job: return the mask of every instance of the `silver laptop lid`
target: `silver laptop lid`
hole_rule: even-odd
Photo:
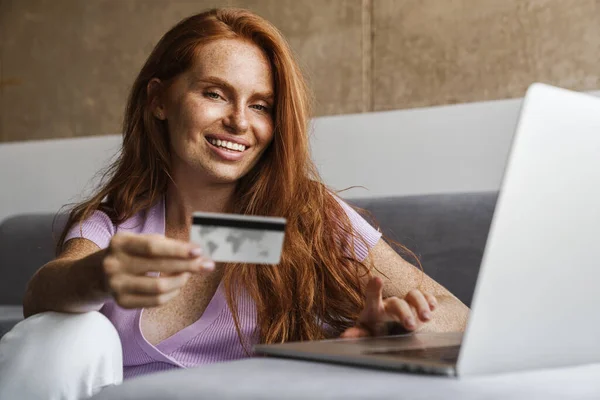
[[[473,307],[458,363],[458,375],[465,375],[600,362],[600,313],[597,308],[600,302],[600,99],[594,97],[541,84],[533,84],[527,92],[503,180],[503,184],[494,215],[473,300]]]

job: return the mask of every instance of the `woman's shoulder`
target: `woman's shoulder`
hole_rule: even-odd
[[[153,233],[164,234],[164,208],[162,199],[153,204],[149,209],[143,209],[137,212],[122,222],[116,222],[109,215],[106,209],[101,206],[99,209],[93,211],[90,216],[79,222],[74,223],[70,228],[65,237],[63,243],[74,238],[84,238],[92,241],[101,248],[107,248],[112,237],[119,232],[125,232],[141,234]]]
[[[345,214],[349,219],[353,226],[362,226],[366,225],[371,226],[371,223],[366,220],[364,216],[360,213],[361,209],[355,207],[351,205],[351,203],[346,200],[342,198],[337,194],[330,191],[331,195],[341,207]]]
[[[375,228],[347,202],[336,194],[335,193],[331,193],[333,197],[341,207],[349,221],[352,229],[352,235],[355,239],[359,239],[354,241],[356,255],[359,260],[364,260],[368,254],[371,248],[373,248],[382,236],[380,230]]]
[[[146,209],[142,209],[121,223],[116,226],[116,232],[120,232],[124,231],[132,233],[142,233],[146,234],[151,233],[155,233],[164,234],[164,203],[161,197],[153,205]]]

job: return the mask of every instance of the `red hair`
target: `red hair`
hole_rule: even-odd
[[[95,209],[103,210],[116,225],[152,206],[166,191],[170,175],[170,155],[166,128],[152,115],[146,88],[152,77],[166,82],[189,68],[203,43],[225,38],[236,38],[252,42],[264,51],[272,67],[275,88],[274,139],[257,165],[237,184],[230,212],[253,215],[284,216],[288,221],[281,263],[275,266],[245,265],[227,265],[223,279],[228,303],[234,317],[238,334],[242,341],[237,313],[236,292],[243,287],[255,302],[261,343],[268,343],[325,338],[324,322],[339,333],[351,325],[364,305],[362,278],[370,269],[353,256],[355,239],[351,224],[345,212],[319,177],[309,153],[308,125],[310,110],[309,92],[300,70],[287,43],[280,32],[266,20],[246,10],[227,8],[212,10],[186,18],[165,34],[153,50],[136,79],[130,93],[124,119],[124,138],[120,156],[107,170],[103,185],[93,197],[74,208],[59,243],[59,249],[68,228],[87,219]]]

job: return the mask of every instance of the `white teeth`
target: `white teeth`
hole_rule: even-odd
[[[218,139],[209,139],[210,143],[216,146],[223,147],[228,149],[243,152],[246,148],[246,146],[241,144],[231,142],[227,141],[223,141]]]

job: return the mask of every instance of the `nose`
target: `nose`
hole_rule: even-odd
[[[229,130],[233,133],[243,133],[247,131],[249,127],[249,123],[247,118],[246,113],[245,107],[236,106],[232,108],[230,112],[224,120],[224,124],[228,130]]]

